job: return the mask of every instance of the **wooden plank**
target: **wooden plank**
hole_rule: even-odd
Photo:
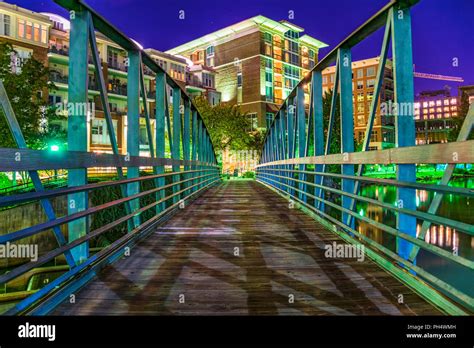
[[[107,267],[77,294],[75,304],[63,303],[52,314],[61,315],[390,315],[441,314],[411,290],[369,260],[341,259],[326,258],[324,246],[333,242],[344,243],[338,236],[322,227],[300,210],[289,209],[286,201],[254,181],[230,181],[209,190],[163,225],[157,226],[155,232],[132,249],[131,255]],[[398,294],[404,295],[404,304],[398,304]],[[179,302],[180,295],[184,295],[185,303]],[[294,296],[294,302],[289,302],[290,296]]]

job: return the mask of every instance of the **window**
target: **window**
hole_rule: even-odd
[[[327,76],[323,76],[323,84],[327,84]]]
[[[363,89],[364,87],[363,81],[357,81],[357,89]]]
[[[273,82],[273,74],[270,72],[266,72],[265,75],[265,81],[271,83]]]
[[[367,88],[369,88],[374,87],[375,83],[375,79],[368,79],[367,82]]]
[[[31,22],[26,22],[26,39],[31,40],[32,38],[32,36],[33,26]]]
[[[214,88],[214,76],[210,74],[204,73],[203,74],[203,82],[204,86],[212,88]]]
[[[206,55],[207,57],[214,56],[214,46],[210,46],[206,48]]]
[[[268,129],[271,125],[273,121],[274,114],[272,113],[268,113],[267,111],[266,116],[266,124]]]
[[[285,32],[284,36],[291,39],[298,39],[299,37],[299,32],[294,31],[290,30],[286,32]]]
[[[246,116],[249,118],[250,128],[249,130],[252,131],[256,130],[258,125],[257,114],[255,113],[251,113]]]
[[[363,78],[363,69],[358,69],[357,72],[357,78]]]
[[[271,86],[266,86],[266,101],[271,101],[269,102],[273,101],[273,87]]]
[[[26,29],[25,28],[25,21],[21,19],[19,19],[18,22],[18,36],[22,38],[26,37],[25,36]]]
[[[312,59],[316,58],[315,57],[315,51],[311,49],[309,51],[309,57]]]
[[[265,67],[269,69],[272,69],[273,63],[272,65],[272,60],[270,59],[265,59]]]
[[[214,46],[210,46],[206,48],[206,65],[210,67],[214,66]]]
[[[375,67],[371,66],[373,67],[368,67],[367,70],[367,76],[375,76],[376,72],[375,71]]]
[[[237,75],[237,87],[242,87],[242,75],[243,74],[239,73]]]
[[[0,29],[0,35],[10,36],[11,34],[10,26],[11,24],[11,17],[8,15],[4,14],[0,14],[0,20],[1,24]]]
[[[91,128],[92,144],[106,145],[110,145],[110,142],[109,133],[107,129],[106,121],[107,120],[103,119],[93,118],[91,124]],[[113,120],[113,125],[115,134],[117,134],[117,120]]]
[[[270,43],[272,43],[272,34],[265,32],[264,35],[264,41]]]
[[[39,42],[40,40],[40,25],[36,23],[34,25],[34,35],[33,37],[34,41]]]
[[[42,25],[41,32],[41,42],[43,43],[47,43],[47,33],[48,35],[47,27],[43,26]]]

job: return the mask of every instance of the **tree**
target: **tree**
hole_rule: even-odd
[[[0,46],[0,78],[4,85],[13,110],[28,147],[34,149],[44,149],[52,139],[57,143],[66,143],[66,132],[54,123],[55,120],[65,119],[65,116],[61,116],[54,107],[50,107],[47,100],[44,96],[46,91],[56,89],[55,85],[49,81],[49,69],[33,57],[27,59],[17,64],[16,53],[11,44],[3,42]],[[2,108],[0,108],[0,147],[11,148],[16,148],[17,145],[12,136]],[[29,179],[26,173],[21,173],[24,183]],[[15,174],[13,178],[15,184]]]
[[[194,100],[196,106],[203,119],[211,138],[213,144],[216,151],[221,151],[225,149],[234,150],[259,150],[262,145],[263,137],[261,130],[252,131],[252,121],[247,114],[241,112],[240,106],[222,103],[214,106],[210,105],[206,98],[202,96],[198,96]]]
[[[28,147],[35,149],[44,149],[52,138],[58,141],[64,142],[66,134],[54,125],[54,120],[65,118],[58,113],[56,113],[54,108],[49,107],[47,99],[43,97],[46,91],[55,89],[54,84],[49,81],[49,69],[41,62],[32,57],[23,61],[15,72],[12,68],[12,63],[16,63],[13,57],[17,54],[10,43],[0,43],[0,75],[11,103],[14,112]],[[1,109],[0,120],[0,147],[16,147],[16,144],[12,136],[8,127],[2,110]]]

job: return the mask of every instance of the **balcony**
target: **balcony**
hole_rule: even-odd
[[[51,45],[53,46],[49,47],[48,52],[65,56],[67,56],[69,55],[69,51],[67,46],[63,46]]]
[[[126,96],[127,94],[127,86],[126,84],[114,85],[110,85],[109,83],[108,92],[120,95]]]
[[[117,70],[125,72],[129,71],[128,70],[128,69],[125,65],[125,64],[119,62],[113,61],[109,61],[108,64],[108,68]]]
[[[68,84],[68,76],[64,76],[61,74],[57,72],[52,71],[51,73],[50,71],[50,81],[58,83]]]

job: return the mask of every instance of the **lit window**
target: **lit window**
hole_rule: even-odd
[[[436,106],[441,106],[441,100],[437,100],[436,102]]]
[[[31,40],[32,38],[32,30],[33,32],[32,23],[30,22],[26,22],[26,39]]]
[[[435,102],[433,101],[429,101],[429,106],[431,107],[435,105]]]
[[[427,102],[423,102],[423,106],[424,108],[428,107],[428,103]]]
[[[452,98],[451,101],[450,99],[451,105],[455,105],[457,101],[456,98]]]
[[[40,40],[40,25],[35,23],[34,26],[34,41],[35,41],[39,42]]]
[[[19,19],[18,22],[18,36],[22,38],[26,37],[25,36],[25,21],[21,19]]]
[[[47,36],[48,30],[47,32],[47,27],[43,26],[42,25],[41,32],[41,42],[43,43],[47,43]]]

